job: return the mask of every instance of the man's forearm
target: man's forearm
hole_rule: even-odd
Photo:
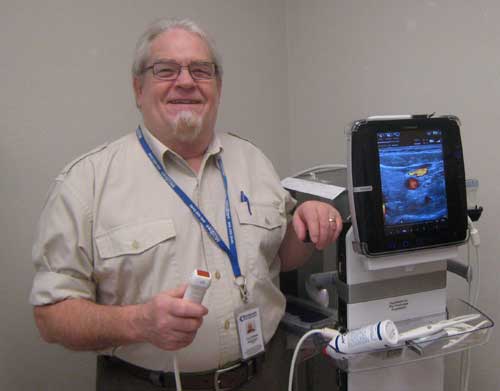
[[[69,299],[55,304],[35,307],[34,312],[37,325],[44,340],[51,343],[58,343],[70,349],[77,350],[99,350],[142,341],[143,338],[137,325],[141,315],[139,305],[119,306],[100,305],[86,300],[78,299]]]
[[[303,265],[311,255],[314,249],[314,245],[311,243],[304,243],[298,238],[291,223],[289,223],[287,227],[286,233],[279,250],[279,255],[281,262],[281,271],[287,271],[292,270]]]

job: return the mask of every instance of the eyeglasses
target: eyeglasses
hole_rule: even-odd
[[[180,73],[183,68],[187,68],[191,76],[195,80],[207,80],[215,78],[217,72],[217,68],[215,64],[211,62],[192,62],[185,66],[173,61],[161,61],[163,62],[158,62],[148,67],[144,68],[143,73],[151,69],[155,78],[162,80],[176,80],[180,74]]]

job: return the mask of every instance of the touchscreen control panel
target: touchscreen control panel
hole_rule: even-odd
[[[350,186],[350,205],[355,237],[359,242],[359,248],[362,253],[372,256],[459,243],[465,240],[467,225],[464,166],[458,119],[450,116],[433,118],[418,116],[408,116],[404,118],[387,118],[379,117],[356,122],[348,135],[348,174]]]

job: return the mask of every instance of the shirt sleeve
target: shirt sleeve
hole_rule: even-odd
[[[30,297],[30,303],[35,306],[55,303],[70,298],[78,298],[95,300],[96,285],[93,280],[92,217],[89,202],[85,203],[83,192],[79,192],[67,182],[65,176],[61,175],[57,178],[53,187],[50,192],[40,218],[35,236],[32,255],[36,272]]]
[[[285,210],[287,219],[287,224],[291,222],[292,221],[293,213],[295,209],[297,202],[286,189],[284,189],[285,193],[286,193],[284,199]]]

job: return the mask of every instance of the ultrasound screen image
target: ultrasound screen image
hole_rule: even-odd
[[[442,143],[442,135],[440,130],[414,130],[401,132],[381,132],[377,133],[383,201],[383,209],[385,226],[403,225],[446,220],[448,216]]]

